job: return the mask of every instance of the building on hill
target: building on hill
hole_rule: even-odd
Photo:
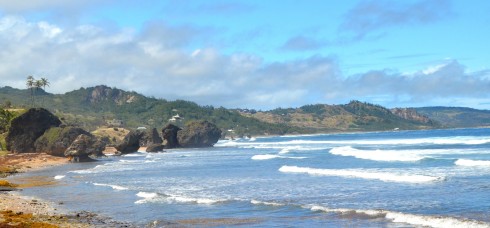
[[[178,114],[177,114],[173,116],[171,116],[173,117],[169,119],[168,122],[177,126],[182,127],[183,125],[183,119],[185,119]]]

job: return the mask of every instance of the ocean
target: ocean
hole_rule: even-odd
[[[490,129],[457,129],[453,130],[431,130],[262,137],[246,139],[220,141],[212,148],[167,150],[163,153],[153,153],[139,152],[118,157],[110,157],[99,162],[74,164],[18,175],[12,178],[43,178],[56,181],[53,186],[28,188],[21,193],[57,203],[68,210],[87,210],[119,220],[150,227],[181,226],[195,227],[208,226],[226,227],[231,226],[256,227],[490,227]]]

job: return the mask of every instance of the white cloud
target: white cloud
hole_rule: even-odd
[[[160,23],[150,25],[140,32],[129,30],[117,30],[89,25],[82,25],[71,28],[45,22],[31,22],[19,17],[0,17],[0,62],[0,86],[10,85],[19,88],[25,87],[24,82],[27,75],[47,77],[51,82],[48,92],[62,93],[75,89],[103,84],[171,100],[182,99],[194,101],[200,104],[230,107],[244,107],[266,109],[278,107],[293,107],[314,103],[338,103],[356,99],[391,106],[405,106],[430,104],[449,105],[456,101],[472,100],[471,104],[479,104],[489,97],[488,90],[490,86],[489,71],[467,72],[462,64],[453,60],[441,65],[429,67],[408,75],[386,70],[369,71],[363,74],[349,76],[343,75],[335,58],[319,56],[291,61],[267,63],[260,56],[244,53],[224,54],[219,50],[197,42],[208,33],[199,28],[170,26]]]

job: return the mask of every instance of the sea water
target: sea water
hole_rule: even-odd
[[[37,175],[57,180],[55,186],[24,189],[23,194],[34,196],[55,202],[64,202],[61,206],[73,210],[88,210],[119,220],[132,222],[140,226],[164,226],[173,224],[192,226],[299,227],[490,227],[490,129],[458,129],[454,130],[437,130],[311,135],[279,137],[269,137],[219,141],[214,148],[167,150],[163,153],[153,153],[139,152],[119,157],[111,157],[95,163],[73,164],[19,176]]]

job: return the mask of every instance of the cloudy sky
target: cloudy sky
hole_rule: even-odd
[[[49,78],[51,84],[47,92],[63,93],[82,87],[88,87],[102,84],[169,100],[182,99],[194,101],[202,105],[264,109],[280,107],[296,107],[306,104],[343,104],[355,99],[389,107],[456,106],[490,109],[490,0],[453,0],[407,1],[382,0],[368,1],[348,0],[336,1],[314,0],[303,1],[295,0],[165,0],[143,1],[117,0],[40,0],[22,1],[0,0],[0,86],[24,87],[27,75]]]

